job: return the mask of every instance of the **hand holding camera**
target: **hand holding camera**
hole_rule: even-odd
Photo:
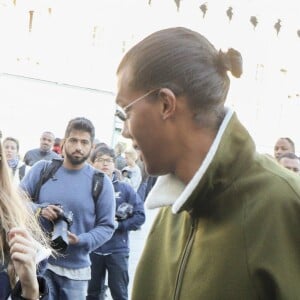
[[[70,233],[69,230],[73,222],[73,211],[65,211],[61,205],[57,204],[51,205],[50,204],[44,206],[41,211],[41,215],[53,223],[53,228],[51,240],[51,246],[59,252],[63,253],[67,250],[69,243],[74,244],[78,243],[78,237],[74,234]]]
[[[54,221],[58,219],[60,215],[63,211],[60,205],[52,205],[48,204],[50,205],[45,205],[45,206],[41,208],[41,216],[42,216],[50,221]]]
[[[126,202],[124,202],[120,204],[117,209],[116,214],[115,216],[117,221],[121,221],[126,219],[132,216],[133,214],[133,206],[130,204]]]
[[[51,241],[51,246],[55,249],[62,253],[66,251],[68,247],[69,243],[69,234],[68,232],[73,222],[73,212],[71,211],[65,211],[62,206],[58,204],[59,205],[55,205],[60,209],[58,213],[58,218],[54,221],[53,225],[53,229]],[[72,241],[72,237],[71,235],[71,239]]]

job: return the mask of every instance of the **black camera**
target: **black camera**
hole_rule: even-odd
[[[66,213],[61,205],[56,205],[62,209],[58,215],[58,218],[54,221],[51,242],[51,246],[56,250],[62,253],[66,251],[68,247],[69,243],[68,239],[68,235],[67,233],[71,226],[73,222],[73,211],[67,211]]]
[[[124,202],[122,203],[121,203],[117,209],[115,217],[116,217],[117,221],[125,220],[133,215],[133,206],[131,204]]]

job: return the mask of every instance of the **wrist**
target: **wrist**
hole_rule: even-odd
[[[33,300],[43,299],[45,297],[47,298],[49,291],[46,281],[44,277],[38,276],[37,278],[37,282],[32,282],[29,286],[24,284],[24,282],[22,286],[20,281],[18,281],[16,285],[12,291],[11,296],[12,299]]]
[[[41,299],[41,297],[39,293],[35,294],[31,293],[25,294],[26,293],[22,293],[20,299],[25,300],[37,300]]]
[[[38,283],[37,281],[34,285],[27,288],[23,286],[22,287],[21,299],[32,300],[36,300],[40,298],[39,287]]]
[[[22,294],[20,298],[22,300],[38,300],[42,299],[42,295],[38,295],[38,296],[34,298],[30,298],[24,297]]]

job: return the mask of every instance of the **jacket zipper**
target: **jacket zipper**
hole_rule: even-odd
[[[196,224],[196,219],[192,217],[192,222],[191,227],[187,241],[183,254],[179,269],[179,270],[176,282],[174,296],[173,300],[179,300],[179,295],[182,284],[183,278],[191,248],[194,240]]]

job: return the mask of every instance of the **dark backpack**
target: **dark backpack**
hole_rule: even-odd
[[[40,190],[43,184],[51,178],[54,178],[54,176],[56,172],[61,166],[63,162],[63,159],[57,158],[53,158],[50,164],[45,166],[45,168],[41,171],[41,175],[39,180],[35,188],[35,191],[33,195],[32,200],[35,202],[37,202],[39,198]],[[104,173],[97,171],[96,170],[93,176],[92,187],[92,194],[95,204],[102,190],[103,186]]]
[[[25,174],[26,164],[23,164],[19,169],[19,180],[21,181],[23,178]]]

